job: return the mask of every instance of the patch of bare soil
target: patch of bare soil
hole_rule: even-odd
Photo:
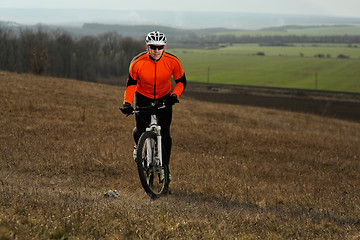
[[[360,121],[360,94],[354,93],[345,93],[313,91],[290,89],[265,88],[232,86],[215,86],[204,84],[189,83],[184,96],[186,96],[197,100],[218,103],[226,103],[269,108],[289,111],[315,114],[325,117],[329,117],[353,121]]]

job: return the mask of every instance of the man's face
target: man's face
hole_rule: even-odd
[[[165,49],[165,45],[148,45],[146,46],[149,53],[152,58],[157,61],[158,60],[160,59]]]

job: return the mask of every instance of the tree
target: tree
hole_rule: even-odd
[[[97,58],[99,50],[100,45],[97,38],[90,36],[85,36],[80,39],[75,46],[75,52],[74,56],[75,60],[74,69],[75,78],[81,80],[91,81],[95,81],[98,74],[98,65]]]
[[[0,59],[0,69],[4,70],[22,72],[32,72],[38,74],[46,74],[59,77],[74,78],[81,80],[92,81],[96,81],[100,78],[104,78],[119,77],[127,75],[128,67],[133,56],[144,50],[144,45],[138,41],[131,38],[123,38],[115,32],[111,32],[98,36],[89,36],[75,37],[65,32],[59,30],[51,32],[46,31],[40,24],[36,30],[28,29],[21,29],[17,35],[10,30],[0,27],[0,49],[2,56]]]
[[[71,78],[72,74],[72,64],[74,63],[73,59],[75,44],[70,34],[63,32],[56,32],[54,35],[54,39],[51,45],[50,61],[51,71],[52,75],[59,77]]]

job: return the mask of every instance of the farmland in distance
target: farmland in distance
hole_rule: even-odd
[[[237,44],[215,49],[169,49],[169,52],[173,53],[180,58],[190,81],[198,82],[274,87],[292,88],[335,91],[354,92],[360,93],[360,46],[355,45],[337,44],[292,44],[288,46],[262,46],[258,44]]]

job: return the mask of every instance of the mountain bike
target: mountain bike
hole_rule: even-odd
[[[158,123],[156,115],[157,111],[166,107],[164,102],[159,102],[157,101],[146,107],[137,107],[133,112],[134,115],[140,112],[145,112],[151,114],[150,123],[145,132],[139,138],[136,149],[136,157],[134,156],[136,162],[139,175],[142,186],[147,194],[153,199],[154,199],[167,194],[170,180],[169,177],[169,170],[168,165],[163,164],[163,160],[161,127]]]

